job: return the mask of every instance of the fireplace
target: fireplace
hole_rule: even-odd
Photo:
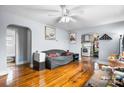
[[[87,53],[88,51],[88,49],[87,48],[83,48],[83,50],[82,51]]]
[[[84,46],[86,47],[82,48],[82,56],[91,56],[91,47],[89,46]]]

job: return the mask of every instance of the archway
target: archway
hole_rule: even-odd
[[[31,60],[32,52],[31,50],[32,48],[31,40],[32,41],[31,33],[32,35],[30,28],[22,26],[15,25],[11,24],[13,25],[8,25],[7,28],[6,42],[7,52],[7,62],[9,65],[7,66],[17,65],[29,63],[31,63],[31,62],[32,58]]]

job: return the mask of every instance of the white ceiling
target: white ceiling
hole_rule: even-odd
[[[58,21],[61,15],[61,9],[59,5],[27,5],[29,6],[24,5],[22,6],[0,6],[0,9],[17,15],[32,19],[33,20],[40,22],[45,24],[54,25],[63,29],[68,30],[75,30],[84,28],[89,27],[101,25],[106,24],[113,23],[121,21],[124,21],[124,6],[118,5],[78,5],[69,5],[65,6],[71,11],[71,14],[76,15],[75,19],[77,20],[76,22],[64,23],[58,23]]]

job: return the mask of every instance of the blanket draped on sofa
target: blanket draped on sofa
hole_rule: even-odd
[[[46,55],[46,68],[52,69],[61,65],[64,65],[71,62],[73,59],[73,54],[67,55],[61,55],[67,51],[57,49],[53,49],[51,50],[44,51],[42,52],[46,53],[47,57]],[[60,56],[52,57],[47,56],[51,53],[58,53],[59,55]]]

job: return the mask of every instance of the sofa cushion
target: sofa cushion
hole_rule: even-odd
[[[56,53],[61,54],[65,52],[64,50],[54,49],[50,49],[52,50],[42,51],[48,55],[50,53]]]
[[[56,57],[59,56],[55,53],[50,53],[49,52],[48,57]]]

